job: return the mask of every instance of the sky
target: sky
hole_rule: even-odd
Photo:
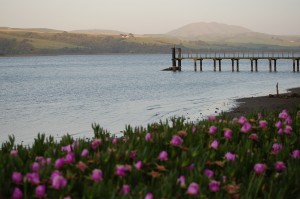
[[[277,35],[300,35],[300,16],[299,12],[300,4],[300,0],[0,0],[0,27],[29,28],[48,28],[68,31],[72,30],[89,29],[104,29],[115,30],[137,34],[161,34],[191,23],[200,22],[215,22],[241,26],[245,27],[253,31]]]

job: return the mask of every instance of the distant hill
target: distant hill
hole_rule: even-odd
[[[100,35],[116,35],[125,34],[124,32],[113,30],[97,29],[91,29],[89,30],[74,30],[69,32],[74,33],[87,34]]]
[[[196,39],[200,36],[210,35],[211,36],[232,36],[243,33],[247,33],[252,32],[252,31],[246,28],[239,26],[230,25],[212,22],[210,23],[200,22],[198,23],[192,23],[171,31],[167,33],[169,35],[186,39],[192,40]]]
[[[65,31],[52,29],[44,28],[16,28],[4,27],[0,27],[0,31],[15,31],[30,32],[46,33],[60,33]]]

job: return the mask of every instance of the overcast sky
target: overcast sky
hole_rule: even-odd
[[[190,23],[199,22],[216,22],[246,27],[254,31],[273,34],[295,34],[300,35],[300,0],[0,0],[0,27],[37,28],[47,28],[63,30],[67,31],[81,29],[109,29],[135,33],[135,34],[152,33],[164,33]]]

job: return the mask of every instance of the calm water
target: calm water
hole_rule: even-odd
[[[222,110],[227,110],[235,106],[234,99],[242,97],[257,96],[275,93],[275,84],[279,82],[280,92],[284,92],[288,88],[300,86],[300,73],[292,73],[292,60],[278,61],[277,66],[278,73],[268,73],[268,61],[258,61],[259,73],[250,73],[250,61],[240,61],[240,73],[231,73],[231,61],[222,61],[222,72],[213,72],[213,61],[203,61],[203,73],[193,71],[193,62],[183,61],[183,72],[163,72],[159,70],[171,66],[171,55],[97,55],[85,56],[57,56],[0,58],[0,143],[8,139],[8,134],[15,134],[18,142],[30,143],[39,132],[53,135],[57,137],[67,133],[77,136],[92,136],[91,123],[96,122],[116,135],[128,124],[135,126],[143,125],[173,116],[184,116],[192,121],[199,120],[208,115],[218,113]]]

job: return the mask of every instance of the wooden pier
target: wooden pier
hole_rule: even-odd
[[[183,54],[180,48],[172,48],[172,67],[168,69],[175,71],[181,71],[182,64],[181,66],[182,61],[187,60],[194,60],[194,71],[197,71],[197,62],[199,61],[200,66],[199,68],[201,73],[203,70],[203,60],[213,60],[213,70],[217,72],[217,64],[220,72],[222,69],[221,64],[224,59],[231,60],[232,72],[236,71],[238,72],[240,71],[239,66],[239,60],[250,60],[251,64],[251,72],[258,72],[258,60],[269,60],[269,71],[272,72],[272,71],[277,72],[277,60],[292,60],[291,64],[293,72],[299,72],[299,67],[300,53],[276,52],[249,52],[245,53],[237,52],[232,53],[228,52],[220,53],[191,53]]]

